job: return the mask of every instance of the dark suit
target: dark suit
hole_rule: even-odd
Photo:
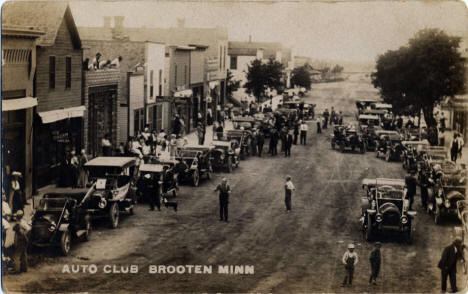
[[[381,260],[381,253],[379,248],[376,248],[371,252],[370,257],[371,273],[369,281],[369,283],[373,281],[375,282],[378,276],[380,270]]]
[[[219,191],[220,214],[220,220],[228,221],[228,206],[229,202],[230,186],[228,185],[219,184],[216,189],[216,191]]]
[[[452,290],[453,293],[457,292],[456,279],[456,271],[457,271],[456,267],[458,259],[464,260],[462,253],[462,249],[461,246],[456,246],[455,244],[451,244],[445,248],[442,254],[441,260],[439,262],[438,266],[441,270],[441,276],[442,280],[441,287],[442,292],[446,292],[447,282],[447,277],[449,277]]]

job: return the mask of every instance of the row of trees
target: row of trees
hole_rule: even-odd
[[[385,102],[392,104],[395,114],[405,114],[418,115],[422,110],[428,130],[428,141],[434,145],[438,142],[437,123],[433,115],[434,106],[445,98],[462,93],[466,90],[466,71],[465,62],[458,50],[461,39],[454,36],[450,36],[438,29],[427,29],[419,31],[406,45],[396,50],[388,51],[377,58],[376,70],[371,76],[374,87],[378,88]]]

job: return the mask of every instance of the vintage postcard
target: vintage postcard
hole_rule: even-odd
[[[2,170],[2,285],[4,293],[438,293],[467,291],[468,201],[467,197],[468,161],[468,9],[462,1],[128,1],[7,1],[2,4],[1,128]]]

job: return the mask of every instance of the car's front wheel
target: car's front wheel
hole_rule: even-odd
[[[109,210],[109,215],[111,228],[113,229],[117,228],[119,221],[119,209],[118,204],[117,202],[113,202]]]
[[[60,247],[62,255],[67,256],[71,248],[71,237],[70,233],[67,228],[67,230],[63,231],[60,240]]]

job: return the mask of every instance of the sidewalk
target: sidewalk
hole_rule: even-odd
[[[454,131],[450,130],[446,130],[443,134],[443,136],[441,136],[440,135],[439,140],[441,137],[444,138],[444,146],[450,149],[453,138]],[[462,149],[462,156],[460,161],[456,161],[462,163],[463,163],[468,165],[468,142],[465,142],[465,144],[463,148]]]

